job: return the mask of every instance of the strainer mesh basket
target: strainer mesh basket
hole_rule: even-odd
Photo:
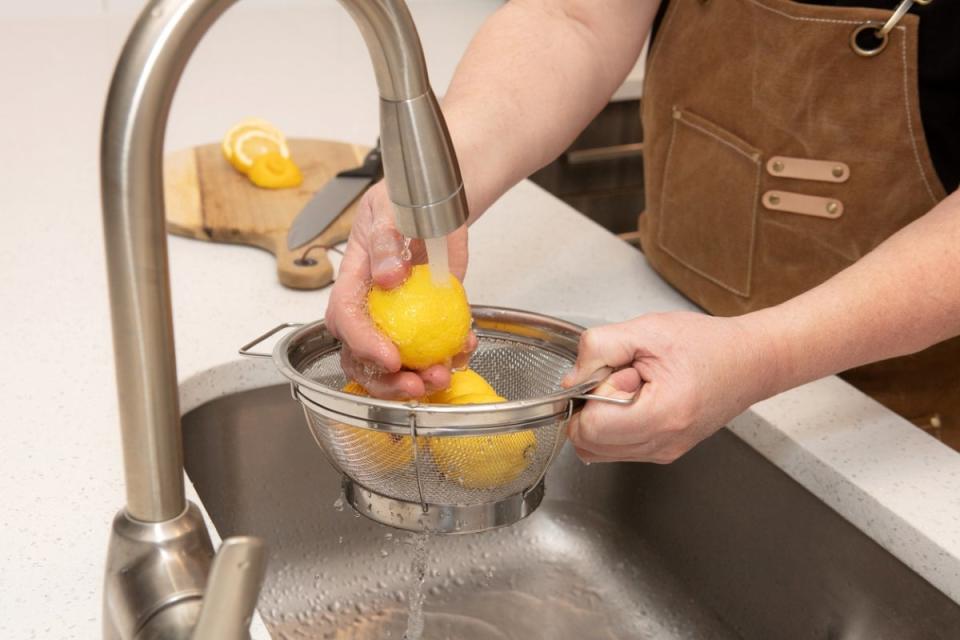
[[[346,476],[373,492],[407,502],[422,502],[418,484],[418,467],[423,502],[441,505],[468,505],[498,501],[531,488],[541,477],[565,435],[567,412],[562,412],[530,429],[473,435],[420,435],[415,449],[412,437],[348,424],[305,403],[305,412],[312,433],[329,458]],[[518,340],[480,334],[478,347],[471,359],[470,367],[482,376],[508,401],[542,398],[561,390],[561,380],[574,363],[572,359],[554,351]],[[296,366],[301,375],[329,389],[341,390],[348,381],[340,365],[339,351],[333,351],[300,361]],[[468,424],[459,431],[470,433]]]

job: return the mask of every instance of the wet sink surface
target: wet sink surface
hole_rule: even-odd
[[[960,608],[729,433],[722,431],[670,467],[634,464],[583,466],[567,448],[548,474],[546,499],[526,521],[497,531],[459,536],[421,536],[385,527],[358,516],[340,500],[340,479],[316,446],[286,385],[221,398],[193,411],[183,418],[186,469],[221,535],[248,534],[263,536],[270,548],[270,564],[259,610],[275,638],[402,639],[422,566],[426,640],[712,638],[953,638],[960,625]]]

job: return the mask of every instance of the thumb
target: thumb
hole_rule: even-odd
[[[407,278],[410,268],[409,261],[404,259],[405,239],[395,227],[392,204],[386,194],[379,192],[371,195],[367,202],[371,209],[372,222],[369,237],[370,273],[375,284],[388,289],[399,285]]]
[[[618,368],[631,364],[635,358],[635,350],[631,334],[624,324],[613,324],[590,328],[581,334],[578,349],[578,358],[573,368],[564,378],[563,385],[568,387],[584,381],[597,371],[605,367]]]

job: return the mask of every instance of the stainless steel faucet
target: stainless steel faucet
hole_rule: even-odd
[[[146,6],[129,36],[115,70],[106,105],[101,144],[101,188],[126,486],[126,506],[115,518],[110,539],[104,589],[104,638],[245,638],[265,570],[265,552],[260,539],[240,537],[226,540],[215,557],[199,509],[184,498],[182,447],[164,215],[162,155],[168,112],[182,71],[202,35],[235,0],[154,0]],[[380,94],[381,142],[386,176],[399,230],[408,237],[431,238],[448,234],[466,222],[466,201],[457,161],[439,106],[431,89],[416,27],[403,0],[340,0],[360,27],[371,57]]]

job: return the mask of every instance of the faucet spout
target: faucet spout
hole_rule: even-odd
[[[154,548],[162,547],[166,529],[160,525],[176,521],[180,540],[187,522],[203,522],[192,517],[184,496],[182,449],[165,224],[162,165],[165,129],[174,92],[190,55],[207,30],[236,0],[151,0],[137,20],[118,61],[108,95],[101,138],[101,191],[126,489],[126,507],[115,524],[104,596],[110,636],[131,637],[137,630],[113,625],[117,620],[143,620],[142,612],[117,612],[133,602],[148,613],[161,602],[172,602],[179,592],[185,599],[196,598],[204,584],[185,584],[183,580],[151,585],[148,597],[117,597],[115,591],[130,580],[113,580],[110,574],[137,568],[122,559],[146,557],[144,539]],[[359,26],[369,51],[380,94],[381,146],[386,176],[399,230],[408,237],[431,238],[444,236],[465,223],[467,206],[458,164],[441,111],[431,89],[416,28],[404,0],[340,0]],[[176,562],[208,562],[212,551],[206,543],[205,560],[177,558]],[[156,570],[157,580],[164,580],[164,570]],[[166,558],[167,552],[148,556]]]
[[[458,163],[443,116],[430,85],[419,37],[407,6],[402,0],[339,0],[356,22],[365,40],[376,76],[380,97],[380,124],[382,153],[389,194],[395,209],[397,229],[406,237],[429,238],[444,236],[466,223],[467,205]]]

